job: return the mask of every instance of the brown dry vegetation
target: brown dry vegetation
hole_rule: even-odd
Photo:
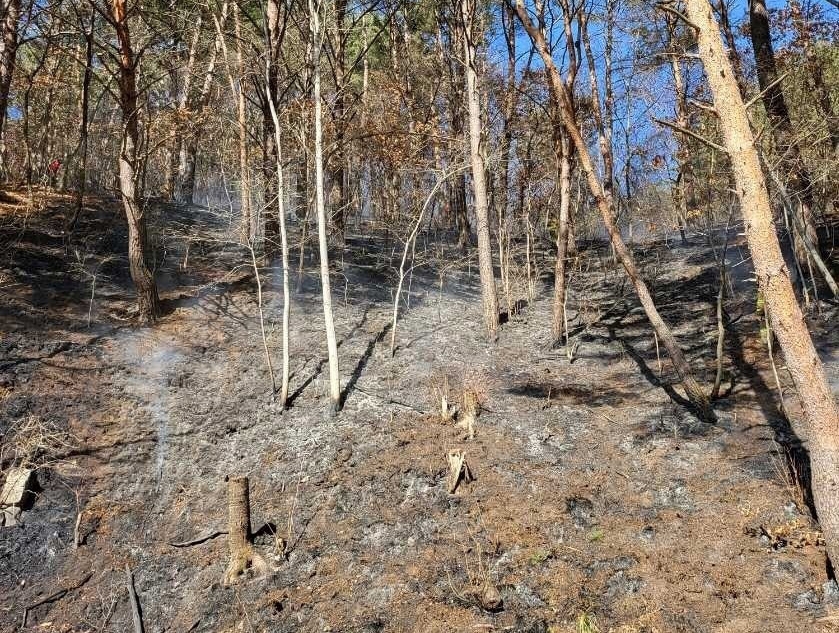
[[[502,328],[497,345],[483,341],[475,264],[447,270],[441,292],[435,265],[414,272],[410,307],[400,321],[397,354],[391,359],[386,340],[395,272],[383,240],[350,235],[335,287],[336,326],[344,373],[345,408],[337,418],[327,417],[325,359],[315,266],[292,315],[291,409],[281,414],[269,398],[252,279],[235,264],[242,259],[213,232],[177,231],[185,220],[174,206],[155,209],[168,238],[156,259],[166,317],[152,330],[128,327],[132,295],[122,252],[124,225],[115,201],[100,198],[84,215],[75,245],[67,247],[61,233],[66,199],[53,194],[2,205],[0,427],[4,443],[20,419],[40,419],[67,434],[39,475],[42,491],[20,527],[0,531],[0,630],[127,631],[132,627],[123,566],[132,566],[147,631],[509,631],[722,632],[836,631],[839,592],[826,576],[824,550],[801,493],[788,473],[785,453],[796,444],[780,413],[751,292],[732,310],[727,363],[734,387],[717,406],[720,422],[711,426],[696,419],[667,385],[676,377],[666,359],[660,372],[649,327],[607,257],[587,248],[571,284],[573,313],[595,299],[603,308],[587,329],[578,328],[575,362],[551,347],[551,309],[548,291]],[[650,245],[638,252],[659,304],[708,381],[713,375],[715,268],[707,248]],[[224,535],[187,547],[173,546],[226,529],[226,475],[249,475],[257,547],[274,568],[269,575],[224,588],[227,547]],[[438,414],[440,384],[448,384],[455,405],[465,385],[479,392],[482,406],[474,440]],[[446,493],[446,452],[463,449],[476,480]],[[835,385],[839,365],[829,312],[813,323]],[[279,268],[264,269],[269,321],[280,319]],[[487,611],[484,591],[498,590],[503,608]],[[77,262],[99,275],[91,308],[90,279]],[[747,289],[745,264],[735,282]],[[279,333],[273,328],[268,339],[276,352]],[[80,546],[72,544],[78,513]]]

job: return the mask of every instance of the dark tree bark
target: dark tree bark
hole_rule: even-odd
[[[73,215],[68,224],[68,231],[73,231],[83,208],[87,177],[90,87],[92,76],[94,33],[96,22],[96,12],[91,9],[89,26],[85,34],[85,66],[83,72],[81,91],[81,99],[79,109],[79,141],[73,157],[75,164],[75,206]]]
[[[5,150],[4,134],[7,115],[9,93],[15,65],[18,43],[18,23],[20,11],[20,0],[1,0],[0,5],[0,51],[0,179],[6,179]]]
[[[138,117],[138,99],[136,83],[136,62],[129,31],[126,0],[112,0],[110,19],[116,31],[119,44],[119,57],[118,82],[123,128],[123,135],[119,161],[119,177],[120,189],[128,226],[128,249],[130,273],[137,292],[140,322],[153,323],[161,314],[156,283],[153,275],[146,263],[147,236],[146,219],[136,191],[137,171],[137,150],[139,138]]]

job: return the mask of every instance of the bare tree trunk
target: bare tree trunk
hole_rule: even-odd
[[[309,25],[313,42],[312,54],[313,72],[313,85],[315,148],[315,191],[321,271],[322,296],[328,353],[330,388],[330,413],[334,415],[341,409],[340,379],[337,347],[332,306],[327,233],[327,220],[325,211],[323,149],[321,86],[321,59],[322,35],[320,17],[321,0],[308,0],[309,16]]]
[[[233,10],[237,48],[238,89],[235,93],[237,98],[237,115],[240,171],[241,221],[243,236],[250,241],[253,234],[251,202],[251,192],[250,177],[248,165],[247,134],[247,118],[246,103],[244,91],[244,68],[242,42],[241,23],[238,2],[233,2]]]
[[[1,0],[0,5],[0,51],[0,179],[5,180],[7,168],[5,164],[5,143],[4,134],[7,115],[9,93],[14,72],[15,62],[18,45],[18,22],[20,11],[20,0]]]
[[[171,71],[172,77],[173,91],[177,96],[175,116],[170,137],[164,182],[163,193],[167,200],[176,200],[176,182],[179,171],[180,160],[183,147],[185,120],[190,104],[191,90],[196,54],[202,31],[203,19],[200,10],[197,15],[194,33],[191,41],[186,63],[183,73],[183,81],[179,84],[177,77],[181,69],[177,68]]]
[[[568,250],[571,187],[571,146],[569,137],[562,124],[558,122],[555,124],[556,136],[555,141],[559,172],[558,182],[560,195],[560,204],[556,242],[556,253],[552,329],[553,340],[555,345],[561,345],[566,322],[566,265]]]
[[[131,43],[126,10],[126,0],[112,0],[110,17],[116,31],[119,44],[119,74],[118,79],[123,128],[123,135],[119,163],[119,179],[122,198],[128,225],[128,247],[130,272],[137,291],[140,321],[147,323],[155,322],[160,313],[159,299],[155,280],[146,263],[145,254],[147,246],[146,219],[136,193],[138,129],[138,113],[136,79],[136,62]]]
[[[464,105],[462,78],[455,66],[459,57],[458,44],[463,35],[458,28],[449,28],[450,36],[448,44],[448,50],[444,51],[442,46],[438,46],[438,53],[441,63],[445,63],[449,73],[448,103],[450,112],[450,127],[449,136],[458,141],[463,138],[465,126],[464,121]],[[447,187],[447,195],[450,217],[458,234],[458,247],[463,251],[469,246],[471,234],[466,203],[466,174],[459,171]],[[448,143],[448,162],[451,167],[462,160],[459,150],[455,148],[461,144]],[[442,34],[442,24],[443,18],[441,9],[438,13],[438,25]]]
[[[343,239],[345,232],[346,216],[348,205],[348,195],[345,147],[346,125],[346,93],[347,87],[345,81],[346,71],[345,22],[347,11],[347,0],[333,0],[333,16],[334,22],[332,44],[334,59],[334,64],[333,68],[336,92],[332,114],[335,136],[334,140],[332,162],[334,166],[332,173],[333,186],[337,189],[337,193],[334,197],[334,201],[337,206],[333,211],[333,218],[340,237]]]
[[[285,218],[285,193],[282,160],[281,129],[278,115],[273,101],[269,100],[269,105],[274,126],[276,154],[276,168],[278,199],[278,219],[280,232],[283,282],[283,308],[282,331],[283,346],[282,367],[282,377],[280,395],[280,409],[285,409],[288,398],[290,366],[289,349],[289,329],[291,305],[291,298],[289,274],[289,252]],[[269,61],[266,65],[266,90],[270,81],[269,76],[271,68]]]
[[[690,147],[687,140],[680,136],[676,137],[677,147],[678,176],[676,186],[673,190],[678,218],[680,235],[682,244],[687,244],[686,231],[690,213],[696,206],[693,168]],[[690,129],[690,120],[687,105],[687,92],[678,53],[675,47],[676,35],[676,17],[667,13],[667,20],[668,38],[670,46],[670,62],[673,79],[674,93],[676,105],[676,124],[683,129]]]
[[[501,189],[500,202],[498,205],[500,218],[506,218],[508,213],[509,199],[509,192],[512,168],[512,151],[513,129],[516,113],[517,97],[515,16],[511,7],[506,3],[502,8],[502,23],[508,55],[507,60],[507,84],[505,89],[503,105],[503,134],[501,144],[502,165],[501,170]]]
[[[277,65],[280,52],[280,18],[281,6],[279,0],[267,0],[266,4],[265,47],[269,65],[268,82],[262,101],[262,173],[264,184],[264,204],[263,225],[265,254],[271,257],[276,253],[277,239],[279,235],[279,221],[274,210],[274,200],[277,195],[275,176],[277,153],[275,144],[274,129],[269,102],[273,102],[276,108],[278,89]]]
[[[192,204],[194,199],[197,156],[201,131],[201,124],[196,123],[181,144],[179,170],[179,185],[177,197],[178,201],[185,204]],[[209,104],[212,93],[213,81],[218,54],[222,48],[222,34],[228,15],[230,1],[226,0],[222,3],[219,29],[210,52],[203,84],[200,92],[195,102],[188,101],[187,109],[190,114],[202,112]]]
[[[249,481],[247,477],[231,477],[228,481],[228,541],[230,557],[224,578],[224,584],[229,586],[235,583],[250,569],[261,571],[268,566],[260,555],[255,552],[252,542],[249,489]]]
[[[802,219],[808,239],[815,244],[819,243],[813,215],[812,181],[803,159],[795,134],[776,67],[770,32],[768,11],[764,0],[749,0],[750,33],[753,45],[755,60],[762,100],[770,123],[773,137],[780,159],[781,171],[788,180],[788,189],[799,201]],[[800,261],[806,261],[806,252],[799,246],[797,251]]]
[[[702,417],[707,420],[715,419],[708,397],[698,383],[688,362],[672,331],[659,314],[649,290],[641,277],[633,258],[622,239],[617,224],[611,190],[611,181],[600,182],[587,145],[576,119],[570,95],[554,62],[542,31],[531,22],[522,0],[517,0],[516,9],[518,16],[544,63],[551,89],[558,98],[561,115],[567,131],[572,140],[591,193],[599,209],[616,256],[623,266],[634,288],[642,306],[658,337],[664,345],[682,382],[686,395]],[[611,152],[603,138],[603,127],[599,125],[601,151]],[[593,105],[598,101],[594,94]]]
[[[482,129],[479,95],[477,85],[476,60],[476,45],[474,41],[473,24],[476,6],[473,0],[461,0],[461,15],[464,31],[464,45],[466,81],[466,96],[469,118],[469,134],[473,184],[477,225],[479,269],[480,273],[484,323],[489,340],[496,340],[499,323],[498,306],[496,293],[490,236],[485,164],[481,137]]]
[[[91,8],[89,29],[85,32],[85,66],[83,72],[81,91],[81,99],[79,109],[79,140],[74,156],[76,164],[76,176],[75,209],[72,217],[68,223],[68,231],[73,231],[83,208],[87,177],[88,147],[89,115],[90,87],[92,76],[94,33],[96,22],[96,11]]]
[[[773,224],[771,204],[745,107],[719,35],[719,29],[707,0],[685,0],[686,14],[698,31],[698,47],[713,95],[725,144],[730,156],[746,227],[746,233],[760,289],[763,293],[774,331],[785,357],[787,367],[797,389],[805,419],[804,429],[811,462],[813,497],[826,542],[828,554],[834,565],[839,561],[839,409],[829,386],[822,363],[813,344],[786,268]]]

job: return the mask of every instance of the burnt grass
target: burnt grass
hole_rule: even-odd
[[[151,204],[155,261],[166,314],[154,328],[134,327],[121,210],[115,200],[97,199],[86,209],[72,238],[61,232],[71,200],[44,194],[31,209],[19,193],[0,207],[0,439],[7,443],[1,468],[10,466],[11,429],[31,416],[67,433],[67,442],[42,459],[39,496],[18,527],[0,529],[0,631],[131,631],[125,566],[132,569],[147,631],[577,631],[581,615],[605,632],[832,631],[839,592],[827,575],[821,538],[788,466],[805,453],[781,412],[745,262],[733,270],[736,296],[727,301],[726,377],[716,426],[699,421],[687,407],[667,358],[659,359],[647,320],[603,245],[587,244],[573,273],[569,303],[575,355],[550,346],[550,275],[543,272],[535,299],[507,317],[497,344],[486,343],[481,333],[476,254],[461,255],[445,235],[423,235],[397,329],[397,352],[389,356],[390,318],[402,243],[390,232],[350,231],[343,251],[334,243],[332,285],[345,407],[337,417],[327,415],[328,380],[315,244],[307,245],[304,276],[292,308],[291,407],[283,413],[272,400],[259,327],[254,278],[245,252],[225,239],[229,224],[209,211]],[[711,250],[697,238],[691,246],[657,243],[635,248],[660,307],[706,384],[714,379],[716,270]],[[254,542],[271,569],[228,588],[222,584],[227,558],[226,476],[250,477]],[[446,383],[455,402],[464,387],[476,389],[483,404],[474,439],[438,416],[434,392]],[[274,262],[260,269],[275,370],[280,356],[281,267]],[[832,380],[837,381],[839,361],[830,305],[811,322]],[[448,494],[446,452],[463,449],[475,480]],[[488,586],[497,589],[504,604],[490,608],[480,596]],[[788,415],[797,416],[794,394],[782,370]],[[537,253],[539,271],[553,270],[549,247]],[[736,264],[747,251],[738,245],[728,255]]]

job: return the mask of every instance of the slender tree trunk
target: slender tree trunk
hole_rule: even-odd
[[[285,218],[285,208],[284,201],[285,193],[282,160],[281,129],[278,115],[273,102],[269,100],[269,105],[274,126],[276,154],[276,170],[278,198],[277,211],[281,242],[282,271],[283,281],[283,307],[282,330],[283,347],[282,364],[282,377],[279,402],[281,409],[285,409],[288,398],[290,366],[289,349],[289,329],[291,305],[291,298],[289,274],[289,252]],[[269,76],[271,68],[269,61],[266,65],[266,89],[270,80]]]
[[[332,184],[336,191],[336,196],[331,196],[336,207],[333,211],[333,218],[340,237],[343,239],[345,232],[346,216],[348,205],[348,194],[345,146],[346,126],[346,81],[345,20],[347,12],[347,0],[333,0],[333,7],[334,28],[333,33],[334,71],[335,87],[336,93],[332,112],[335,134],[332,161],[334,168],[332,172]]]
[[[240,174],[241,217],[242,233],[246,240],[251,240],[253,233],[251,203],[251,192],[250,177],[248,165],[247,134],[247,114],[244,90],[244,64],[243,57],[241,23],[238,2],[233,2],[233,12],[237,45],[237,64],[238,78],[236,94],[237,102],[237,115],[239,150]],[[286,403],[283,398],[280,404]],[[281,172],[279,176],[281,181]]]
[[[552,333],[555,345],[561,345],[565,328],[566,317],[565,313],[566,299],[566,265],[568,253],[570,207],[571,189],[571,146],[569,137],[562,123],[555,123],[555,141],[558,166],[558,181],[560,197],[560,203],[556,243],[556,253],[552,329]]]
[[[462,160],[459,140],[463,138],[465,128],[464,117],[464,89],[462,78],[456,65],[459,57],[458,45],[463,36],[460,29],[450,27],[449,32],[448,50],[444,52],[441,46],[438,54],[449,69],[449,92],[448,102],[450,113],[450,138],[456,139],[455,143],[448,143],[448,161],[450,166],[454,166]],[[447,187],[447,194],[450,217],[458,234],[458,247],[464,252],[469,245],[471,233],[466,202],[466,174],[459,171]],[[438,24],[442,22],[442,14],[438,11]]]
[[[18,22],[21,4],[20,0],[0,0],[0,7],[0,66],[0,179],[4,180],[8,176],[5,161],[5,139],[4,135],[8,106],[8,98],[15,66],[15,62],[18,44]]]
[[[676,137],[677,147],[678,176],[676,186],[673,191],[678,218],[680,235],[682,244],[687,244],[686,231],[690,213],[696,207],[694,177],[690,147],[687,140],[680,135]],[[676,33],[676,17],[667,13],[668,38],[670,46],[670,62],[673,79],[674,93],[676,105],[676,124],[683,129],[690,129],[690,119],[687,105],[687,90],[678,53],[675,47]]]
[[[276,108],[278,89],[277,65],[280,47],[280,4],[278,0],[268,0],[266,4],[266,54],[269,65],[268,82],[262,103],[262,173],[264,184],[264,203],[263,226],[266,255],[270,257],[276,253],[277,241],[279,237],[279,220],[275,212],[274,201],[277,195],[275,175],[277,155],[270,102]]]
[[[801,215],[807,236],[814,244],[819,244],[812,210],[813,204],[812,181],[803,159],[795,134],[779,77],[777,71],[771,39],[768,11],[764,0],[749,0],[750,30],[762,100],[770,123],[773,137],[780,159],[781,171],[787,178],[789,191],[798,199],[801,210]],[[806,253],[800,246],[797,250],[800,261],[806,261]]]
[[[177,196],[178,201],[185,204],[192,204],[194,200],[196,177],[197,156],[201,132],[201,122],[196,122],[181,144],[179,170],[179,188]],[[223,36],[217,33],[210,51],[207,68],[201,90],[195,102],[190,104],[187,109],[190,114],[201,113],[209,106],[212,90],[215,70],[218,54],[221,50]],[[229,1],[225,0],[222,6],[219,32],[223,32],[229,10]]]
[[[839,409],[829,386],[823,365],[813,344],[786,268],[773,224],[771,204],[745,108],[719,35],[719,28],[707,0],[685,0],[686,14],[698,30],[698,48],[713,95],[725,144],[730,156],[756,275],[773,325],[773,331],[779,342],[799,396],[805,420],[804,430],[811,461],[813,499],[826,542],[828,555],[835,566],[839,560]]]
[[[116,31],[119,44],[119,73],[118,80],[123,129],[123,135],[119,161],[119,178],[121,194],[128,225],[128,250],[130,273],[137,291],[140,321],[150,323],[156,320],[160,313],[159,299],[155,280],[146,263],[145,253],[147,248],[146,219],[136,193],[137,167],[137,147],[139,138],[136,78],[136,61],[130,38],[126,5],[126,0],[112,0],[111,19]]]
[[[532,24],[522,0],[517,0],[516,9],[518,16],[544,63],[550,85],[558,100],[563,121],[574,146],[582,169],[585,174],[591,193],[599,209],[616,256],[623,266],[635,290],[641,304],[659,339],[665,347],[681,380],[687,396],[702,418],[708,420],[715,419],[708,397],[696,380],[689,364],[671,329],[662,318],[645,283],[641,277],[633,258],[620,235],[615,214],[610,182],[600,182],[585,140],[576,119],[570,95],[554,63],[543,32]],[[609,151],[603,140],[601,131],[601,149]],[[598,103],[595,95],[593,104]]]
[[[466,81],[466,96],[469,119],[469,136],[478,241],[478,253],[484,323],[489,340],[496,340],[499,323],[498,306],[492,258],[489,224],[489,215],[486,180],[486,171],[481,137],[482,133],[481,113],[476,70],[476,45],[474,41],[473,22],[476,7],[473,0],[461,0],[461,14],[464,30],[464,46]]]
[[[191,89],[197,49],[202,31],[203,18],[200,11],[196,18],[196,23],[188,54],[186,65],[183,71],[183,80],[178,87],[177,76],[181,69],[173,69],[172,74],[173,91],[177,95],[176,108],[170,139],[164,182],[164,195],[168,201],[175,200],[180,193],[176,191],[180,174],[180,162],[183,149],[184,131],[191,101]]]
[[[87,177],[88,147],[89,115],[90,87],[92,76],[94,33],[96,22],[96,10],[91,10],[89,27],[85,34],[85,65],[83,73],[79,111],[79,140],[75,155],[76,168],[75,183],[76,187],[75,198],[75,207],[73,215],[68,225],[68,230],[73,231],[83,208]]]
[[[516,111],[517,99],[515,15],[508,3],[502,7],[502,19],[507,52],[507,82],[504,95],[503,108],[503,132],[501,146],[502,163],[501,172],[501,194],[499,198],[499,215],[503,218],[507,217],[509,202],[509,192],[512,169],[512,151],[513,127]]]
[[[316,210],[317,216],[323,305],[328,353],[330,388],[330,411],[333,415],[339,411],[342,405],[341,399],[337,344],[333,316],[328,252],[327,223],[325,208],[323,150],[321,87],[321,57],[322,35],[320,17],[321,0],[308,0],[310,30],[313,41],[312,55],[313,71],[314,129],[315,188]]]

